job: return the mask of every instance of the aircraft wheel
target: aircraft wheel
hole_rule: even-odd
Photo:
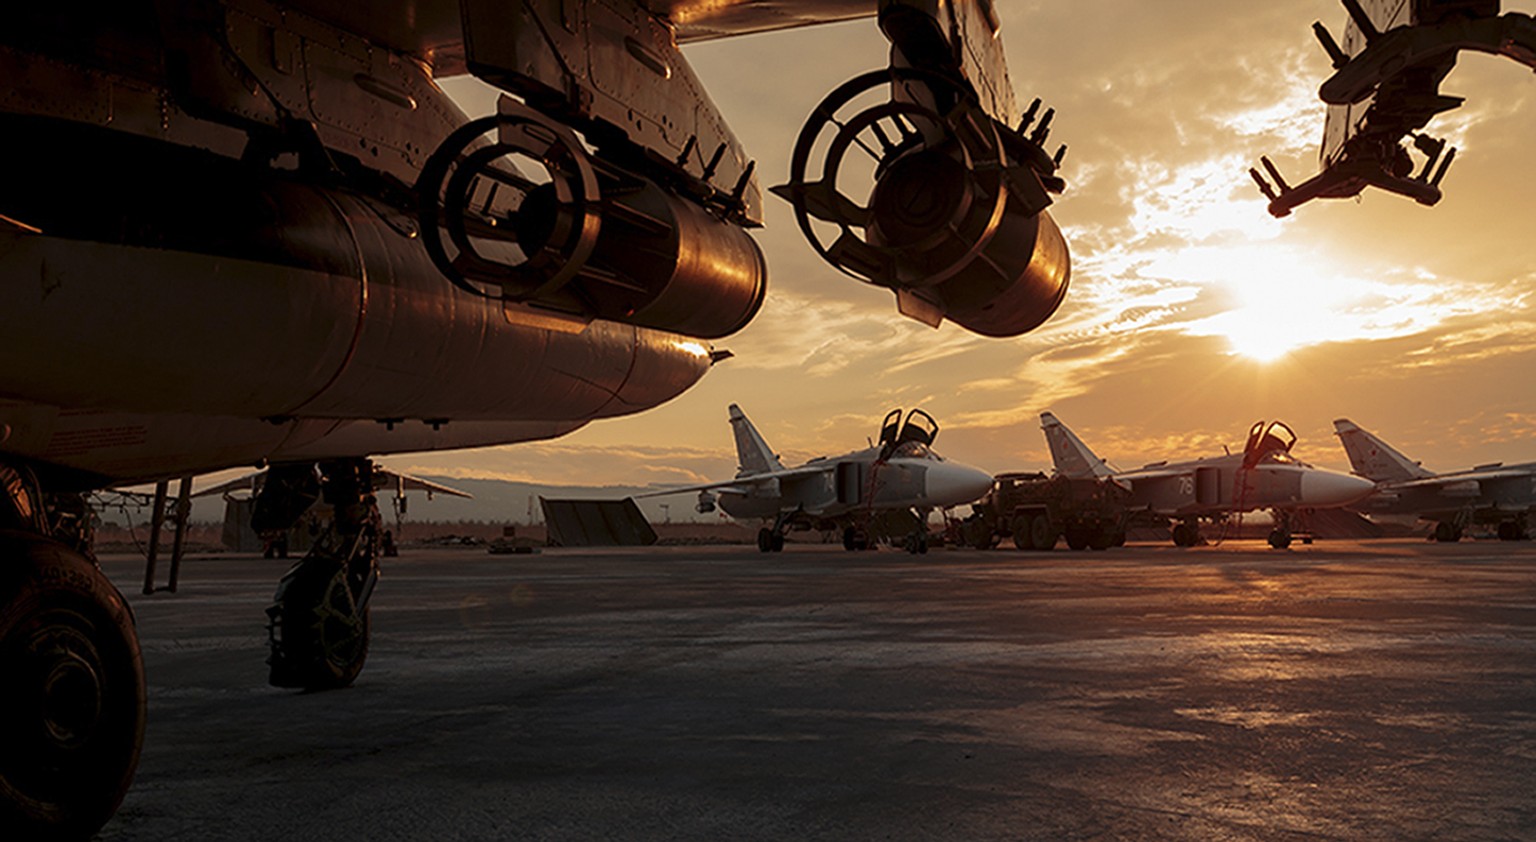
[[[853,551],[857,549],[857,530],[852,527],[848,527],[843,531],[842,542],[846,551]]]
[[[371,623],[368,609],[355,611],[356,601],[348,581],[345,565],[306,562],[300,564],[279,594],[273,622],[281,631],[282,669],[274,663],[271,683],[278,686],[318,690],[334,689],[350,685],[362,670],[368,653]]]
[[[783,533],[777,532],[772,532],[769,537],[768,547],[770,552],[782,552],[785,545],[785,537]]]
[[[0,532],[0,674],[4,689],[0,694],[0,825],[7,839],[87,839],[114,814],[131,781],[138,762],[145,724],[145,687],[141,655],[130,610],[119,592],[91,561],[56,542],[22,532]]]
[[[1113,534],[1113,547],[1121,547],[1125,546],[1127,539],[1127,534],[1125,530],[1121,529],[1116,529]]]
[[[1031,522],[1029,529],[1030,543],[1034,549],[1042,551],[1049,551],[1054,549],[1060,536],[1058,531],[1052,523],[1049,515],[1038,515]]]
[[[1291,543],[1292,537],[1289,532],[1277,529],[1271,531],[1268,536],[1268,542],[1272,548],[1279,549],[1283,549],[1288,548]]]
[[[1461,536],[1461,530],[1457,529],[1454,524],[1447,522],[1438,522],[1433,533],[1434,540],[1438,542],[1449,543],[1459,542]]]
[[[766,528],[761,528],[757,534],[757,547],[760,552],[771,552],[771,545],[772,531]]]
[[[1497,536],[1500,541],[1516,541],[1522,539],[1521,530],[1519,524],[1511,521],[1500,522],[1497,528]]]
[[[1181,523],[1174,526],[1172,532],[1173,541],[1176,546],[1183,547],[1192,547],[1197,543],[1199,538],[1197,529],[1190,524],[1186,523]]]

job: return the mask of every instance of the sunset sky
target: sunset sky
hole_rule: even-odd
[[[1270,218],[1246,171],[1266,152],[1294,184],[1314,173],[1324,111],[1315,90],[1331,69],[1308,29],[1319,18],[1341,35],[1345,13],[1335,1],[1283,0],[1257,4],[1204,0],[1159,5],[1135,0],[1007,0],[998,3],[1013,81],[1021,102],[1038,95],[1058,111],[1051,140],[1071,147],[1062,172],[1070,187],[1051,210],[1072,245],[1073,277],[1067,301],[1047,325],[1019,339],[986,339],[949,324],[936,331],[897,315],[891,293],[847,279],[813,256],[781,200],[767,198],[767,228],[755,233],[770,262],[770,296],[751,327],[715,344],[736,353],[680,399],[641,415],[595,423],[565,439],[470,452],[388,458],[385,464],[410,472],[590,485],[685,482],[728,477],[736,466],[725,406],[738,402],[788,463],[860,447],[888,408],[923,406],[940,421],[939,451],[992,472],[1049,467],[1037,414],[1050,409],[1112,463],[1124,467],[1238,446],[1252,421],[1280,417],[1299,433],[1295,454],[1318,465],[1348,469],[1330,422],[1347,416],[1438,471],[1536,457],[1536,164],[1528,138],[1536,137],[1536,77],[1510,60],[1467,55],[1442,89],[1468,102],[1428,127],[1460,148],[1436,209],[1376,191],[1357,201],[1314,202],[1282,222]],[[872,20],[691,46],[685,52],[751,155],[765,188],[786,180],[791,143],[810,110],[832,87],[858,72],[885,65],[887,46]],[[454,82],[446,85],[473,115],[490,110],[492,98]],[[1505,3],[1506,10],[1532,11],[1529,3]]]

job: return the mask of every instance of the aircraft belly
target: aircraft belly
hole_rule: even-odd
[[[298,461],[474,447],[553,438],[571,432],[585,423],[576,421],[459,422],[434,429],[428,424],[411,423],[389,426],[372,421],[300,420],[276,424],[256,419],[189,415],[147,415],[60,408],[42,405],[0,402],[0,433],[11,431],[0,443],[0,452],[87,474],[113,484],[140,482],[274,461]]]

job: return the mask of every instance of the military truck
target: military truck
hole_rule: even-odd
[[[1078,479],[1035,472],[998,474],[988,495],[972,506],[973,513],[960,524],[960,535],[965,545],[977,548],[992,548],[1008,537],[1018,549],[1051,551],[1063,537],[1073,550],[1102,549],[1123,545],[1131,512],[1128,507],[1129,490],[1108,479]]]

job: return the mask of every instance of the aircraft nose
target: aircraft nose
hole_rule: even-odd
[[[1303,504],[1326,507],[1347,505],[1366,497],[1375,490],[1375,483],[1359,477],[1325,470],[1310,470],[1303,474],[1301,482],[1301,495]]]
[[[969,466],[952,463],[931,466],[926,476],[926,495],[930,503],[939,506],[953,506],[973,502],[987,493],[992,488],[993,478],[989,474]]]

